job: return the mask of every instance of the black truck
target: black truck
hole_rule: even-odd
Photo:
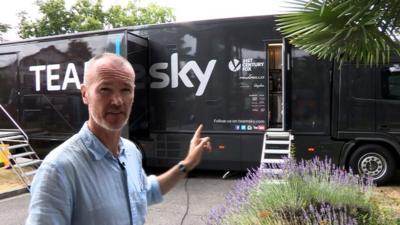
[[[390,63],[379,67],[345,64],[340,68],[334,62],[318,59],[297,48],[290,46],[277,30],[274,16],[259,16],[130,27],[118,29],[47,37],[0,44],[0,102],[28,134],[32,143],[59,143],[78,131],[87,118],[87,107],[82,103],[79,88],[82,81],[86,62],[95,55],[104,52],[113,52],[127,58],[133,64],[136,74],[135,100],[129,124],[125,130],[125,136],[141,144],[146,166],[170,166],[184,157],[193,131],[199,123],[204,124],[204,134],[212,137],[213,151],[205,155],[199,169],[242,170],[259,166],[264,159],[270,157],[276,159],[290,151],[297,159],[309,159],[316,156],[330,158],[334,163],[373,177],[378,184],[388,181],[396,170],[400,152],[400,59],[394,56]],[[8,128],[8,121],[1,119],[0,128]],[[286,135],[290,137],[290,142],[282,141]]]

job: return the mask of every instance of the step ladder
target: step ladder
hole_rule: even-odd
[[[278,175],[282,173],[282,166],[285,161],[284,158],[291,158],[291,149],[292,143],[294,139],[293,135],[286,131],[268,131],[268,129],[264,135],[261,158],[261,163],[260,168],[264,171],[262,172],[268,173],[274,175]]]
[[[27,135],[9,114],[0,103],[0,108],[5,115],[6,115],[16,128],[17,129],[0,129],[0,145],[1,149],[0,154],[3,154],[4,157],[8,158],[11,163],[10,165],[12,169],[28,190],[29,190],[33,177],[36,173],[42,161],[38,156],[29,143],[29,140]]]

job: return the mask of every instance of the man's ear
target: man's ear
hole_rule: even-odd
[[[85,84],[81,84],[80,90],[81,92],[83,103],[87,105],[88,104],[87,97],[87,86]]]

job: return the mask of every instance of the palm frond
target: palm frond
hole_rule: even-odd
[[[400,14],[398,10],[400,7],[400,0],[302,0],[298,1],[289,1],[297,11],[287,14],[279,15],[276,20],[280,32],[289,39],[291,44],[305,50],[319,58],[335,60],[341,64],[345,61],[352,61],[372,65],[376,65],[382,63],[387,63],[390,59],[390,51],[395,51],[399,56],[400,50],[399,34],[400,28]]]

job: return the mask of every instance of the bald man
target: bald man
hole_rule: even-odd
[[[111,53],[105,53],[91,59],[84,75],[84,81],[81,87],[81,91],[83,102],[88,105],[89,119],[83,126],[80,131],[51,152],[45,159],[34,178],[31,189],[31,201],[26,225],[140,225],[144,224],[148,205],[162,201],[162,195],[166,193],[191,170],[199,164],[204,150],[211,150],[209,137],[201,138],[201,124],[192,138],[186,158],[166,172],[159,176],[147,176],[142,168],[141,161],[142,157],[135,144],[126,139],[121,137],[121,131],[128,120],[134,99],[134,86],[135,74],[133,68],[126,59]]]

